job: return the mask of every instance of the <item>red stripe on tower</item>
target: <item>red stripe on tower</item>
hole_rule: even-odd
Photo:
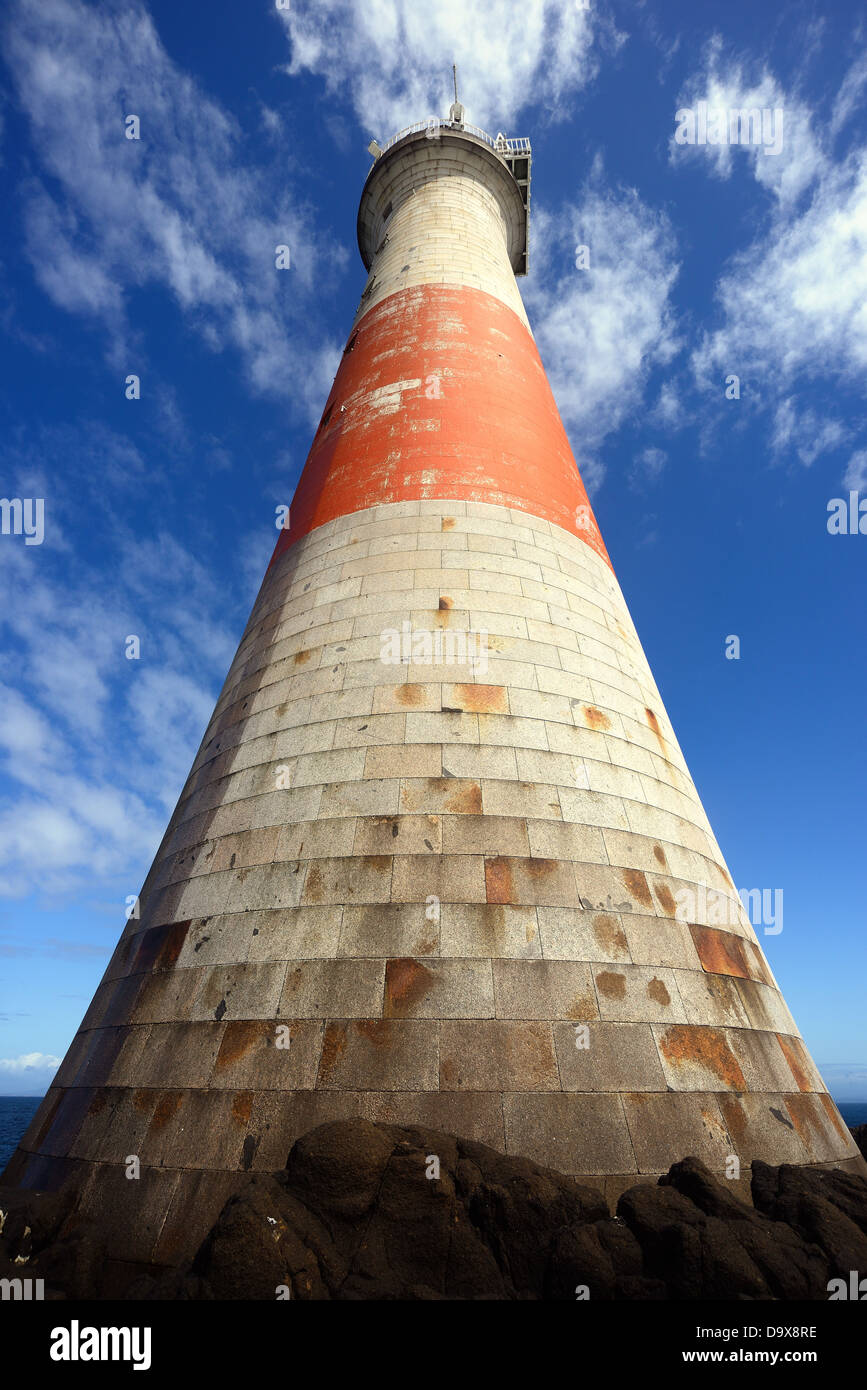
[[[280,533],[273,559],[314,528],[334,518],[380,504],[437,498],[493,503],[531,513],[579,535],[610,564],[534,340],[512,309],[488,293],[456,285],[422,285],[392,294],[364,316],[350,338],[291,506],[291,528]]]

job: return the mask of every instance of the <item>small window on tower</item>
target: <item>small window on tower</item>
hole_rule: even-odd
[[[387,222],[391,215],[393,210],[393,205],[390,200],[383,212],[383,226]]]
[[[346,345],[343,356],[349,354],[355,347],[358,336],[358,332],[356,330],[351,336]]]

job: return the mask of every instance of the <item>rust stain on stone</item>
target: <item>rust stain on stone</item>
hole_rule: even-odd
[[[830,1095],[823,1091],[818,1093],[819,1098],[826,1112],[838,1135],[842,1140],[852,1142],[852,1135],[845,1125]]]
[[[245,1126],[250,1122],[255,1092],[245,1091],[236,1093],[233,1099],[231,1112],[233,1120],[240,1125]]]
[[[741,1100],[736,1095],[720,1095],[719,1102],[727,1129],[737,1149],[743,1149],[746,1141],[748,1124]]]
[[[718,1117],[708,1108],[702,1107],[700,1111],[701,1116],[707,1130],[717,1135],[724,1140],[726,1136],[723,1128]]]
[[[308,650],[299,650],[294,657],[294,664],[299,665],[307,664],[311,658],[311,652]]]
[[[627,890],[632,897],[646,906],[652,907],[652,898],[644,873],[637,870],[622,870],[622,877]]]
[[[448,531],[454,528],[456,524],[456,518],[448,516],[442,518],[441,523],[441,531]]]
[[[455,1059],[449,1056],[445,1056],[441,1058],[440,1070],[440,1086],[441,1090],[448,1089],[460,1084],[461,1078],[460,1069]]]
[[[450,596],[444,595],[440,595],[438,603],[438,610],[452,610],[454,601]]]
[[[677,905],[673,896],[667,885],[657,885],[654,890],[658,901],[664,912],[671,916],[675,915]]]
[[[741,939],[733,934],[716,929],[690,923],[689,928],[703,968],[708,973],[727,975],[743,979],[752,978]]]
[[[422,702],[423,696],[423,687],[418,684],[408,683],[394,687],[394,694],[397,702],[405,706],[417,706]]]
[[[713,1073],[729,1089],[744,1092],[747,1088],[743,1072],[729,1046],[724,1031],[715,1028],[686,1025],[677,1025],[669,1028],[659,1041],[660,1051],[676,1070],[695,1064]]]
[[[658,719],[654,712],[650,708],[645,708],[645,712],[649,726],[655,735],[663,753],[667,755],[667,746],[664,738],[662,734]]]
[[[803,1047],[799,1039],[777,1033],[776,1036],[786,1061],[800,1091],[805,1092],[813,1090],[808,1073]]]
[[[539,858],[531,857],[525,861],[527,871],[530,876],[535,879],[547,877],[559,867],[559,861],[545,858]]]
[[[594,706],[585,706],[581,711],[588,726],[595,730],[604,730],[611,727],[611,721],[604,713]]]
[[[168,1091],[161,1094],[154,1109],[148,1132],[153,1133],[163,1130],[178,1110],[182,1101],[183,1093],[179,1091]]]
[[[485,860],[485,870],[486,898],[488,903],[506,904],[511,902],[513,893],[512,868],[511,861],[503,858],[491,858]]]
[[[327,1080],[336,1065],[345,1052],[347,1043],[347,1035],[346,1026],[341,1023],[330,1023],[326,1025],[320,1061],[320,1080]]]
[[[314,862],[308,870],[304,891],[304,901],[315,903],[322,900],[324,892],[322,873],[318,865]]]
[[[372,1043],[375,1047],[390,1047],[393,1035],[388,1023],[378,1019],[355,1020],[353,1026],[358,1034]]]
[[[625,934],[617,918],[611,917],[603,914],[594,917],[591,924],[594,935],[600,947],[610,954],[615,955],[628,951],[628,942]]]
[[[106,1096],[104,1090],[100,1090],[95,1092],[88,1109],[88,1115],[95,1115],[101,1113],[106,1104]]]
[[[445,803],[446,809],[457,813],[478,815],[482,814],[482,799],[481,788],[478,783],[472,783],[453,794]]]
[[[799,1094],[786,1096],[784,1102],[792,1120],[795,1130],[804,1143],[811,1157],[816,1157],[819,1151],[815,1148],[813,1142],[814,1136],[825,1139],[824,1130],[815,1107],[815,1101],[812,1095]]]
[[[664,851],[661,846],[657,844],[653,849],[654,856],[659,864],[664,868],[668,867],[666,856]]]
[[[137,948],[130,969],[130,975],[152,969],[167,928],[163,927],[155,927],[146,930],[136,938]]]
[[[435,978],[434,973],[411,958],[389,959],[386,965],[384,1017],[403,1017],[411,1014],[413,1006],[421,1002],[432,988]]]
[[[456,699],[464,710],[471,712],[496,713],[507,713],[508,709],[505,686],[459,684],[455,686]]]
[[[154,968],[160,970],[171,969],[176,963],[180,954],[191,924],[190,919],[172,925],[169,929],[158,955]]]
[[[626,992],[626,978],[623,974],[616,972],[601,972],[596,977],[596,987],[607,997],[613,999],[624,999]]]
[[[383,873],[391,870],[392,863],[391,856],[375,855],[367,855],[362,858],[363,864],[377,872]]]
[[[596,999],[590,994],[576,994],[565,1012],[565,1018],[580,1021],[597,1017]]]
[[[648,983],[646,992],[649,998],[654,1002],[664,1007],[668,1007],[671,1002],[671,998],[667,989],[664,983],[661,979],[655,977]]]
[[[150,1110],[153,1102],[153,1091],[146,1089],[140,1089],[133,1092],[132,1099],[133,1106],[138,1112],[143,1113]]]
[[[238,1061],[254,1048],[261,1034],[261,1023],[256,1020],[235,1020],[227,1024],[216,1061],[216,1071],[222,1070]]]

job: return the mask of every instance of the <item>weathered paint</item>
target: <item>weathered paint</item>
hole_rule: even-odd
[[[492,295],[462,286],[424,285],[394,294],[367,313],[351,337],[352,348],[344,354],[290,508],[290,528],[280,532],[271,563],[300,538],[331,519],[383,504],[441,498],[497,504],[550,521],[577,535],[610,563],[534,340],[513,311]]]

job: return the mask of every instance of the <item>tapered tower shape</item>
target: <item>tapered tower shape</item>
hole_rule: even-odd
[[[35,1189],[71,1181],[123,1260],[172,1263],[193,1251],[245,1170],[282,1167],[294,1139],[319,1122],[350,1116],[439,1127],[603,1184],[610,1195],[692,1153],[721,1175],[729,1158],[867,1169],[805,1048],[738,897],[656,688],[582,485],[515,283],[528,258],[529,143],[495,140],[457,121],[406,131],[377,156],[362,193],[357,235],[369,278],[290,512],[216,708],[139,902],[55,1081],[5,1176]],[[135,1154],[142,1177],[129,1181],[124,1167]]]

